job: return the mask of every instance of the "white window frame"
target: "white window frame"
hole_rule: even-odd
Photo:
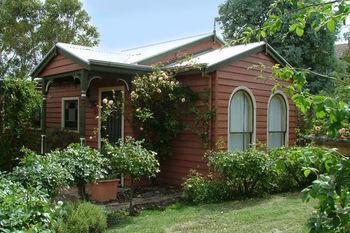
[[[121,126],[121,139],[124,140],[124,113],[125,91],[125,87],[123,86],[115,86],[113,87],[107,87],[99,88],[98,91],[98,100],[99,106],[102,106],[102,92],[111,91],[121,91],[122,93],[122,97],[123,103],[122,103]],[[98,108],[98,149],[101,149],[101,108]]]
[[[269,145],[269,115],[270,103],[272,99],[275,95],[280,95],[283,99],[285,103],[286,111],[286,127],[285,140],[284,145],[287,146],[289,145],[289,107],[288,97],[285,94],[285,93],[279,90],[270,95],[270,96],[267,107],[267,130],[266,134],[267,138],[266,137],[266,142],[267,148]]]
[[[231,111],[230,112],[231,103],[232,99],[235,94],[239,91],[245,91],[248,96],[249,96],[252,103],[252,108],[253,112],[252,114],[253,118],[252,123],[253,124],[252,127],[253,128],[251,144],[254,149],[256,142],[256,100],[253,93],[248,87],[244,86],[239,86],[234,89],[230,97],[228,104],[228,109],[227,107],[228,112],[227,127],[227,151],[230,151],[230,125],[231,115],[230,117]]]
[[[62,97],[61,102],[61,129],[73,132],[79,132],[80,126],[80,121],[79,123],[80,115],[80,98],[78,97]],[[78,107],[77,112],[77,130],[66,129],[65,126],[65,121],[64,117],[65,113],[64,105],[65,101],[69,101],[70,100],[77,100],[78,105],[76,106]]]

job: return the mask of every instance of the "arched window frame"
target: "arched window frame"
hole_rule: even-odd
[[[235,88],[232,93],[229,100],[228,107],[228,112],[227,131],[227,149],[229,152],[230,148],[230,128],[231,112],[230,108],[231,104],[231,102],[235,94],[240,91],[245,91],[248,96],[249,96],[252,103],[253,113],[253,118],[252,125],[253,123],[252,141],[251,139],[252,147],[254,147],[256,142],[256,100],[253,93],[252,92],[248,87],[242,86],[238,86],[240,87]]]
[[[269,144],[269,115],[270,103],[273,97],[277,95],[280,95],[283,99],[285,103],[286,109],[286,130],[285,141],[284,145],[287,146],[289,145],[289,104],[287,96],[282,91],[278,90],[272,94],[271,95],[268,102],[267,111],[267,120],[266,143],[267,147]]]

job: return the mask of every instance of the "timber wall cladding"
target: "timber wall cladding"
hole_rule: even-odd
[[[50,128],[61,128],[62,103],[62,98],[65,97],[80,97],[80,84],[78,83],[73,83],[73,81],[68,81],[70,82],[59,82],[53,83],[49,89],[49,91],[47,97],[47,127]]]
[[[262,52],[250,56],[234,63],[224,66],[217,71],[215,81],[215,91],[214,103],[217,113],[215,121],[214,137],[216,141],[220,138],[224,139],[227,146],[228,122],[228,106],[230,97],[235,88],[242,86],[249,88],[252,92],[256,101],[256,141],[258,142],[266,143],[267,139],[267,116],[268,102],[272,92],[273,83],[271,81],[258,79],[257,78],[260,74],[259,68],[257,69],[248,69],[254,65],[263,64],[267,67],[264,71],[264,77],[269,77],[271,74],[271,68],[276,62],[269,56]],[[289,109],[289,145],[295,144],[296,136],[297,112],[295,106],[290,99],[288,99]]]
[[[66,59],[63,55],[59,54],[53,58],[45,68],[38,76],[41,77],[57,74],[62,73],[74,71],[82,69],[82,67],[71,60],[67,58]]]
[[[62,98],[67,97],[76,97],[80,98],[80,84],[72,81],[65,82],[61,82],[53,83],[49,90],[47,98],[47,128],[61,128],[62,112]],[[95,80],[92,82],[87,95],[86,110],[86,138],[88,145],[89,145],[97,149],[98,145],[98,136],[97,132],[98,126],[98,119],[96,118],[98,115],[98,90],[99,88],[120,86],[125,84],[122,82],[116,82],[115,78],[105,78],[102,80]],[[125,110],[124,119],[124,136],[133,136],[133,132],[131,122],[131,118],[130,97],[129,93],[125,87],[125,101],[124,112]]]
[[[208,172],[207,163],[204,159],[203,156],[206,150],[203,146],[202,142],[198,135],[194,133],[190,130],[187,130],[182,133],[173,141],[172,146],[172,153],[165,159],[161,163],[161,181],[166,184],[175,185],[181,185],[191,169],[195,169],[201,172]],[[197,76],[186,76],[178,78],[183,84],[189,86],[195,92],[202,92],[208,89],[209,80],[208,76],[195,75]],[[193,115],[184,116],[184,123],[189,125],[193,125],[194,121]],[[201,105],[201,101],[197,101],[194,105],[198,107]]]

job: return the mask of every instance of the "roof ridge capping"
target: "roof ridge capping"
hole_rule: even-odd
[[[175,39],[169,40],[148,44],[141,46],[121,50],[121,52],[126,52],[139,49],[150,47],[158,45],[167,44],[165,43],[175,42],[188,39],[199,37],[204,37],[202,38],[208,37],[214,35],[213,33],[204,33],[196,35],[195,35],[184,37],[179,38]]]
[[[107,51],[97,47],[87,46],[80,45],[67,43],[59,42],[55,44],[58,48],[65,49],[65,47],[69,47],[73,49],[78,49],[91,51],[99,53],[114,54],[119,54],[117,55],[123,54],[122,52],[118,51]]]

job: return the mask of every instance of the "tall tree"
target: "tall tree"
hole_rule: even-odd
[[[81,1],[77,0],[23,0],[19,1],[7,0],[0,0],[0,79],[12,75],[23,77],[38,63],[45,53],[57,42],[75,43],[81,45],[92,46],[98,44],[99,40],[99,35],[96,28],[90,24],[90,18],[87,12],[83,9]]]
[[[332,32],[325,29],[321,29],[316,33],[311,24],[306,22],[302,37],[290,32],[290,23],[294,20],[293,9],[295,6],[287,1],[283,4],[278,5],[278,8],[271,9],[270,5],[274,3],[274,0],[253,0],[249,1],[243,0],[228,0],[223,4],[219,6],[219,19],[222,24],[225,38],[231,40],[235,40],[240,39],[245,36],[245,32],[250,28],[261,28],[267,20],[271,14],[271,10],[278,12],[283,12],[288,10],[291,13],[284,15],[281,21],[280,30],[274,34],[266,38],[269,43],[284,57],[295,67],[302,68],[308,68],[316,72],[324,74],[329,74],[338,68],[335,56],[335,43],[337,36],[336,32]],[[311,92],[316,93],[323,89],[328,88],[333,85],[331,80],[313,75],[309,75],[308,79]],[[315,3],[320,2],[320,0],[309,0]],[[259,40],[254,34],[252,40]]]

